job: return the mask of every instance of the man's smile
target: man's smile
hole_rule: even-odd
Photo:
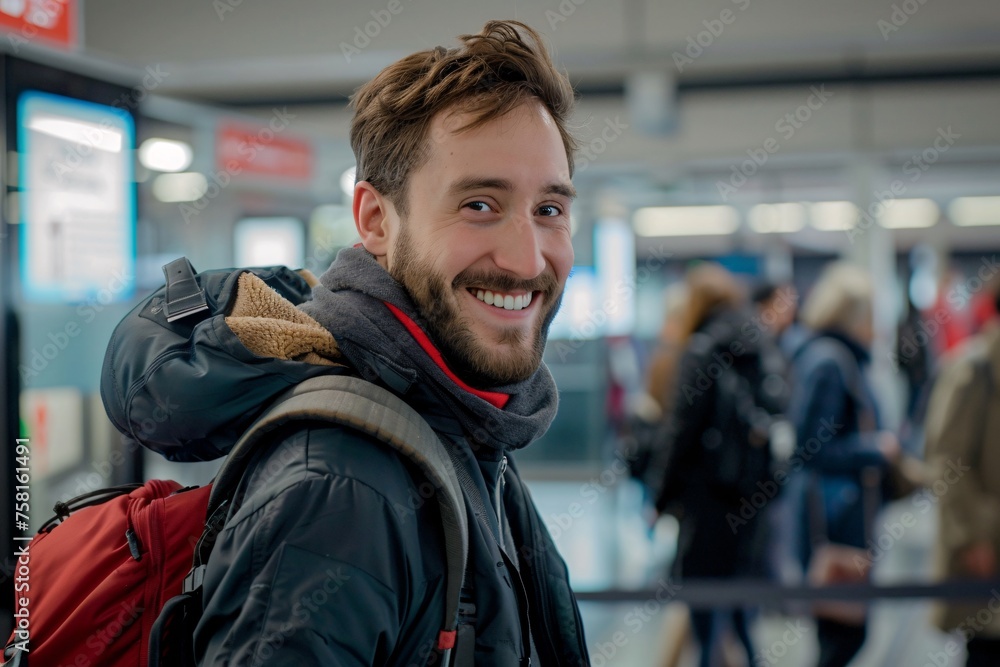
[[[528,308],[533,298],[533,292],[522,291],[506,292],[493,291],[479,288],[468,288],[467,291],[474,296],[481,302],[499,309],[518,311]]]

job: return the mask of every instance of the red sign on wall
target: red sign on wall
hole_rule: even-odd
[[[287,117],[282,119],[280,111],[268,124],[257,125],[241,122],[223,121],[218,125],[216,156],[217,167],[231,175],[245,174],[307,184],[312,182],[314,161],[313,148],[309,141],[285,135],[284,131],[288,124]]]
[[[16,53],[20,46],[35,41],[72,48],[78,44],[77,5],[76,0],[2,0],[0,4],[0,30],[10,33],[8,40]]]

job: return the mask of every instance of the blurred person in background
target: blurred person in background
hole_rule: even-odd
[[[793,458],[794,481],[789,483],[788,493],[798,515],[798,554],[803,567],[811,568],[815,546],[824,543],[863,548],[871,535],[873,517],[883,502],[880,484],[870,482],[873,471],[885,475],[891,462],[900,456],[900,444],[892,433],[882,430],[875,396],[865,374],[874,337],[871,278],[860,268],[837,262],[826,268],[803,306],[801,320],[814,333],[794,352],[792,374],[793,395],[788,414],[795,427],[797,448]],[[819,667],[846,666],[862,647],[866,636],[866,619],[863,611],[859,620],[848,622],[830,617],[818,617]],[[861,576],[868,576],[852,565],[850,569]]]
[[[758,284],[751,293],[757,316],[755,322],[762,331],[766,342],[781,363],[786,407],[790,395],[789,368],[792,352],[804,342],[810,333],[797,321],[799,296],[794,286],[789,283],[765,281]],[[793,527],[795,518],[792,506],[786,493],[781,493],[764,508],[768,521],[769,541],[767,547],[767,559],[769,574],[776,580],[791,583],[799,581],[799,568],[794,546],[797,533]],[[775,471],[787,472],[787,462],[793,453],[795,445],[794,427],[783,414],[773,422],[771,432],[771,448]]]
[[[788,354],[800,344],[806,334],[803,328],[796,322],[798,310],[799,295],[794,286],[789,283],[765,281],[758,284],[752,291],[751,299],[757,309],[760,325],[768,331],[775,342]]]
[[[676,370],[661,375],[668,387],[659,389],[670,396],[661,429],[662,448],[655,467],[660,480],[655,509],[678,515],[680,523],[677,554],[672,573],[680,579],[723,578],[759,575],[762,570],[765,521],[759,515],[741,519],[739,514],[741,502],[757,491],[757,483],[768,479],[770,472],[769,426],[771,415],[781,411],[780,395],[767,392],[769,370],[761,354],[760,335],[744,328],[753,321],[740,285],[730,273],[717,264],[702,264],[690,270],[686,276],[687,296],[676,341],[683,351],[676,363]],[[691,622],[701,648],[700,666],[709,667],[713,663],[713,649],[725,618],[712,611],[692,611]],[[755,654],[749,632],[748,612],[737,608],[730,613],[737,634],[747,653],[749,663]]]
[[[1000,394],[996,380],[1000,375],[1000,321],[995,312],[981,333],[969,340],[943,368],[933,388],[926,418],[926,457],[931,466],[933,489],[937,498],[940,520],[939,536],[935,543],[935,573],[942,578],[995,580],[998,574],[997,555],[1000,550]],[[973,602],[951,601],[935,606],[935,623],[945,631],[960,631],[966,641],[968,667],[1000,665],[1000,618],[985,601]],[[992,611],[986,624],[979,615],[985,607]],[[1000,299],[1000,292],[993,291],[994,299]]]

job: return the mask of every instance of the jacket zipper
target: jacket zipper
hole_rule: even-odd
[[[494,490],[494,498],[495,510],[498,522],[499,536],[499,544],[502,549],[506,550],[506,543],[505,516],[502,505],[503,501],[504,476],[508,465],[508,460],[505,454],[500,462],[498,477]]]
[[[532,666],[531,643],[531,627],[529,609],[529,601],[523,581],[516,565],[516,555],[510,557],[507,553],[506,536],[510,532],[509,528],[505,528],[505,513],[503,509],[503,493],[505,482],[505,475],[508,465],[508,459],[505,454],[500,462],[494,493],[494,500],[500,535],[500,540],[499,544],[502,557],[508,569],[515,591],[515,597],[519,598],[518,604],[523,608],[519,610],[519,617],[521,621],[525,655],[522,662],[523,667],[528,667]],[[516,551],[516,546],[512,543],[510,547]]]

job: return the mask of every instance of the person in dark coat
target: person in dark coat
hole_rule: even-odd
[[[680,529],[673,575],[681,579],[722,578],[762,576],[766,533],[762,512],[751,516],[741,515],[741,502],[748,499],[770,475],[769,431],[772,417],[783,409],[787,391],[780,354],[776,347],[767,345],[764,330],[756,325],[739,285],[730,273],[716,264],[702,264],[690,270],[686,278],[687,304],[681,323],[683,351],[673,383],[671,408],[662,425],[663,448],[658,465],[661,482],[656,502],[657,511],[679,515]],[[692,626],[701,647],[700,665],[709,667],[722,617],[710,610],[694,610],[691,614]],[[731,616],[750,663],[754,656],[746,611],[737,608]]]
[[[589,662],[580,616],[566,568],[517,470],[514,453],[542,436],[556,415],[558,392],[541,354],[573,262],[570,226],[574,143],[565,129],[574,94],[566,78],[555,70],[538,34],[522,23],[490,21],[479,34],[462,36],[460,48],[439,47],[408,56],[389,66],[355,94],[351,139],[358,165],[352,210],[362,243],[341,251],[302,305],[278,300],[266,284],[242,273],[237,291],[220,295],[234,310],[195,323],[188,349],[167,355],[152,340],[124,339],[107,371],[112,418],[141,442],[178,461],[220,457],[219,443],[247,428],[277,395],[306,378],[325,373],[356,374],[396,394],[426,419],[458,464],[470,528],[469,560],[461,614],[475,635],[469,664],[585,667]],[[348,429],[320,423],[277,431],[245,474],[243,503],[218,536],[204,579],[204,611],[193,646],[199,665],[398,666],[440,664],[440,622],[444,613],[446,560],[441,524],[423,478],[381,442]],[[158,397],[169,397],[171,415],[145,431]]]
[[[788,413],[795,426],[797,447],[791,463],[796,478],[790,485],[799,517],[798,552],[804,569],[810,567],[816,542],[863,548],[872,534],[874,517],[883,502],[881,482],[891,461],[899,458],[901,450],[895,435],[882,429],[874,394],[865,374],[873,339],[872,284],[866,273],[858,267],[838,263],[828,267],[812,290],[801,312],[802,322],[814,333],[793,353],[793,397]],[[858,653],[866,637],[865,625],[823,617],[817,619],[820,667],[845,666]]]

